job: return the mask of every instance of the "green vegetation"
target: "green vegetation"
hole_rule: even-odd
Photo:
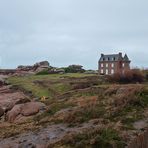
[[[146,87],[142,89],[142,91],[137,94],[135,100],[131,102],[129,102],[131,103],[127,105],[119,112],[117,112],[108,118],[113,121],[120,121],[118,120],[122,121],[122,123],[126,126],[124,127],[131,129],[129,128],[133,128],[133,123],[139,120],[144,118],[143,111],[144,113],[144,108],[148,107],[148,92]]]
[[[66,91],[71,89],[70,85],[66,83],[63,81],[62,81],[65,77],[65,80],[69,78],[81,78],[88,76],[93,76],[91,75],[80,73],[69,73],[67,74],[58,74],[40,75],[35,75],[23,77],[12,77],[8,78],[8,83],[12,84],[12,85],[25,90],[25,91],[33,93],[32,94],[32,95],[39,98],[43,96],[50,98],[54,97],[55,93],[57,94],[66,92]],[[44,86],[38,83],[38,81],[40,82],[44,82]],[[52,91],[53,89],[54,91],[54,92]],[[46,84],[47,83],[49,84]]]
[[[37,73],[36,75],[48,75],[49,74],[49,70],[47,69],[48,70],[44,70],[42,71]]]
[[[98,124],[100,129],[86,129],[86,131],[81,132],[70,135],[66,135],[56,146],[62,146],[66,148],[74,147],[79,148],[83,147],[94,148],[101,147],[99,148],[117,147],[121,148],[125,146],[125,141],[124,143],[121,136],[123,131],[134,130],[133,124],[137,121],[145,118],[144,112],[148,109],[148,87],[146,83],[140,84],[117,84],[107,83],[103,78],[96,75],[87,74],[81,73],[69,73],[65,74],[60,74],[38,75],[23,77],[12,77],[8,78],[8,82],[14,86],[18,88],[24,89],[26,91],[31,92],[34,96],[39,98],[43,96],[49,98],[43,102],[47,105],[48,109],[43,113],[34,117],[32,120],[33,126],[48,126],[52,124],[62,124],[66,125],[71,128],[84,126],[86,124],[90,125],[96,128]]]
[[[50,96],[50,94],[47,88],[43,88],[43,87],[38,85],[34,83],[34,81],[39,79],[42,77],[38,76],[31,76],[27,77],[12,77],[8,79],[8,82],[14,86],[19,88],[23,89],[28,92],[31,92],[33,96],[38,97],[46,96],[46,97]],[[42,78],[42,80],[46,79],[46,77],[44,78]]]
[[[122,140],[118,135],[118,134],[115,130],[111,129],[104,129],[100,130],[97,130],[99,131],[95,130],[88,131],[85,133],[79,134],[72,137],[73,138],[66,137],[64,141],[62,142],[65,144],[61,145],[67,147],[72,148],[72,147],[79,148],[85,147],[90,148],[111,148],[115,147],[120,148],[124,148],[125,144]]]
[[[71,125],[77,123],[83,123],[89,121],[89,120],[103,117],[104,113],[105,115],[105,111],[104,107],[101,106],[97,104],[91,105],[89,104],[75,111],[70,113],[65,117],[63,122],[71,124]]]
[[[64,67],[65,73],[82,73],[86,71],[82,68],[84,66],[78,65],[71,65],[69,66],[65,68]]]

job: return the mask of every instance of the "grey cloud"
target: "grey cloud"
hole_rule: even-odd
[[[13,68],[20,64],[32,64],[40,60],[48,60],[53,66],[66,66],[70,64],[82,64],[86,68],[97,69],[97,62],[101,53],[123,52],[128,54],[132,61],[132,66],[147,67],[147,58],[148,52],[147,48],[148,32],[148,20],[147,16],[148,12],[147,8],[148,4],[148,0],[81,0],[27,0],[23,1],[17,0],[12,1],[8,0],[4,1],[0,0],[0,60],[1,58],[0,67],[6,68]]]

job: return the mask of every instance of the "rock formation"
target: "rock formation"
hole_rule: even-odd
[[[0,106],[0,117],[3,116],[4,112],[4,111]]]
[[[18,72],[22,71],[31,72],[35,72],[36,73],[44,70],[49,68],[50,66],[49,62],[47,61],[41,61],[43,62],[39,62],[35,64],[32,66],[21,66],[23,65],[18,66],[17,70]]]
[[[40,102],[28,102],[23,104],[18,104],[13,107],[6,115],[6,120],[9,122],[14,122],[16,118],[20,115],[20,117],[23,116],[31,116],[36,114],[43,110],[45,110],[46,107],[44,106],[46,105]]]

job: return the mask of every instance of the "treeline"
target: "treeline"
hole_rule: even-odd
[[[83,69],[83,66],[79,65],[69,65],[68,67],[64,67],[60,68],[50,66],[50,67],[44,70],[37,73],[37,75],[42,75],[51,74],[66,73],[83,73],[87,70]]]

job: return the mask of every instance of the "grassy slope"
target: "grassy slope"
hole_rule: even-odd
[[[47,88],[40,85],[34,83],[34,82],[39,80],[42,81],[51,81],[53,84],[55,80],[56,81],[57,81],[63,78],[64,77],[73,77],[78,78],[88,76],[92,76],[91,74],[87,75],[89,74],[81,74],[77,73],[75,74],[69,73],[71,74],[59,74],[61,75],[57,74],[43,75],[36,75],[24,77],[10,77],[8,80],[8,82],[12,84],[13,86],[17,86],[26,90],[27,91],[31,91],[32,93],[35,97],[39,97],[39,98],[43,96],[51,98],[52,96],[52,92]],[[63,92],[70,89],[70,86],[64,85],[61,83],[56,84],[52,85],[52,88],[56,90],[58,92]]]
[[[54,123],[65,123],[71,126],[77,126],[82,123],[87,122],[93,119],[100,119],[105,123],[113,124],[112,126],[113,130],[108,129],[108,128],[98,132],[99,131],[89,131],[90,134],[84,133],[80,135],[74,135],[73,140],[65,141],[61,144],[72,148],[78,141],[78,147],[84,145],[90,145],[89,141],[92,140],[94,141],[94,145],[105,147],[109,147],[112,143],[116,143],[118,147],[122,147],[123,142],[121,138],[118,133],[122,134],[117,129],[116,125],[121,124],[120,131],[129,130],[134,130],[133,123],[144,118],[144,109],[147,109],[148,105],[148,88],[146,83],[140,91],[141,86],[137,84],[131,85],[114,85],[110,84],[102,85],[96,80],[96,85],[93,81],[93,75],[83,74],[55,74],[53,75],[42,75],[23,77],[12,77],[8,79],[8,82],[27,91],[31,91],[34,96],[39,97],[45,96],[49,98],[45,103],[50,106],[50,110],[43,114],[34,118],[34,121],[41,125],[44,124]],[[71,91],[75,86],[77,84],[81,85],[81,83],[86,85],[86,82],[93,85],[87,88],[91,88],[86,92],[81,92],[79,89],[75,92],[69,96],[65,96],[62,100],[55,99],[55,96],[60,95],[67,92],[71,92]],[[78,110],[71,111],[66,113],[63,118],[54,116],[60,110],[73,107],[78,107]],[[116,95],[116,91],[122,87],[125,89],[131,88],[135,90],[135,92],[128,92],[120,96]],[[95,86],[98,91],[91,89]],[[121,105],[126,102],[123,100],[127,100],[125,106]],[[97,99],[93,102],[91,101]]]

